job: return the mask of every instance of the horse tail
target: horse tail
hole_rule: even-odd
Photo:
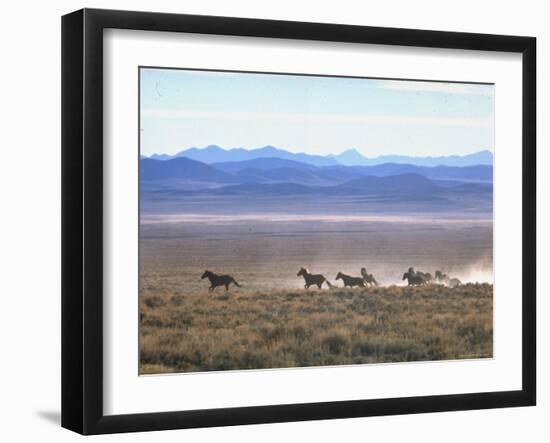
[[[232,282],[238,287],[243,287],[235,280],[232,276]]]
[[[325,279],[325,281],[327,284],[329,288],[329,289],[333,289],[334,287],[334,285],[327,279]]]

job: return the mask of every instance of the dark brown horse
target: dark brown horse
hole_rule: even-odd
[[[306,268],[302,268],[298,271],[297,276],[303,276],[305,281],[304,289],[308,289],[311,285],[317,285],[320,290],[322,285],[326,281],[328,286],[331,286],[327,279],[323,275],[319,274],[310,274]]]
[[[209,291],[213,291],[216,287],[221,286],[225,286],[227,292],[231,283],[235,284],[238,288],[242,286],[231,276],[229,275],[218,275],[208,270],[206,270],[201,277],[201,279],[208,278],[210,282],[211,286],[209,287]]]
[[[403,276],[402,280],[408,279],[408,286],[414,286],[427,284],[424,278],[416,273],[412,267],[407,271],[407,272],[403,274]]]
[[[338,272],[336,279],[337,280],[341,279],[344,283],[344,287],[349,287],[353,288],[354,286],[365,287],[365,282],[363,278],[361,277],[354,277],[341,273],[343,272]]]

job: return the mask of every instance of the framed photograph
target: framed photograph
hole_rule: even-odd
[[[535,38],[236,18],[84,9],[62,17],[62,221],[62,426],[83,434],[93,434],[536,405],[536,140]]]

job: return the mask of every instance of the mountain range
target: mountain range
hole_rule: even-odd
[[[193,147],[179,152],[173,156],[162,154],[154,154],[149,158],[159,160],[167,160],[179,157],[184,157],[199,161],[208,164],[221,162],[242,161],[260,158],[275,158],[299,161],[316,166],[326,166],[339,164],[338,161],[328,156],[313,155],[302,153],[295,154],[272,146],[266,146],[261,148],[249,150],[242,148],[236,148],[227,150],[215,145],[211,145],[201,149]]]
[[[258,159],[275,159],[293,161],[319,167],[334,166],[370,166],[388,163],[405,164],[420,166],[454,166],[493,165],[493,155],[489,150],[484,150],[467,155],[461,156],[456,155],[450,156],[421,157],[397,155],[387,155],[369,158],[365,156],[355,149],[349,149],[337,155],[330,154],[326,156],[301,153],[294,153],[272,146],[266,146],[250,150],[242,148],[224,149],[216,145],[211,145],[204,148],[193,147],[179,152],[174,155],[162,154],[152,154],[149,159],[164,161],[184,157],[207,164],[248,161]]]
[[[326,166],[316,166],[299,161],[277,158],[258,158],[240,161],[223,162],[209,164],[181,156],[166,160],[157,160],[143,157],[140,162],[140,176],[142,192],[175,192],[182,195],[200,193],[223,195],[272,195],[287,196],[299,194],[340,195],[358,195],[408,198],[412,196],[425,198],[437,195],[461,194],[490,196],[492,189],[492,165],[477,165],[460,167],[452,166],[420,166],[409,164],[388,163],[369,166],[347,166],[339,164]]]

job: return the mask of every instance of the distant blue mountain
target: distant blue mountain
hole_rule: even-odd
[[[151,159],[142,159],[140,162],[140,179],[145,181],[154,180],[159,180],[180,179],[202,181],[207,182],[234,183],[238,180],[232,175],[224,172],[203,163],[183,157],[173,159],[166,161],[162,161]]]
[[[277,177],[277,172],[268,174],[262,171],[280,170],[281,174],[290,174],[289,169],[299,170],[308,174],[294,174],[301,177],[314,176],[321,180],[332,182],[340,182],[368,175],[380,176],[397,175],[409,173],[414,173],[439,180],[454,180],[484,182],[491,182],[493,173],[491,165],[476,165],[460,167],[450,166],[441,166],[431,167],[409,164],[389,163],[367,166],[345,166],[341,165],[322,167],[317,167],[301,162],[275,158],[265,158],[238,162],[216,163],[210,165],[226,172],[237,173],[248,170],[257,176],[268,177],[273,180],[282,180],[284,176]]]
[[[367,176],[346,182],[338,186],[339,189],[351,192],[358,192],[366,194],[387,195],[407,195],[414,194],[431,195],[442,190],[435,182],[419,174],[409,173],[405,174],[386,176]]]
[[[363,176],[365,175],[380,176],[396,175],[410,173],[416,173],[424,175],[423,172],[423,167],[411,164],[387,163],[364,166],[341,166],[329,168],[334,171],[338,169],[346,171],[353,171]],[[426,171],[428,171],[433,168],[426,168]]]
[[[461,156],[455,155],[449,156],[421,157],[397,155],[387,155],[370,158],[363,155],[355,149],[350,149],[339,154],[330,156],[340,163],[347,166],[366,166],[387,163],[410,164],[421,166],[437,166],[441,165],[452,166],[493,165],[493,155],[489,150],[484,150],[467,155]]]
[[[223,171],[232,173],[247,169],[265,170],[269,170],[281,168],[292,168],[300,170],[314,170],[318,167],[307,163],[276,157],[266,157],[262,158],[257,158],[249,160],[215,163],[211,163],[211,166]]]
[[[236,148],[227,150],[215,145],[211,145],[201,149],[195,147],[185,150],[179,152],[173,156],[160,155],[156,154],[150,157],[160,160],[166,160],[178,157],[185,157],[208,164],[227,162],[233,162],[244,161],[262,158],[275,158],[291,160],[317,166],[326,166],[339,164],[336,160],[330,157],[300,153],[296,154],[271,146],[266,146],[261,148],[248,150],[243,148]]]
[[[286,160],[299,162],[319,167],[340,165],[351,166],[369,166],[387,163],[408,164],[419,166],[455,166],[459,167],[475,165],[493,165],[493,155],[488,149],[471,154],[462,156],[455,155],[451,156],[420,157],[397,155],[387,155],[369,158],[354,149],[347,150],[337,155],[314,155],[303,153],[293,153],[269,145],[255,149],[246,149],[242,148],[224,149],[216,145],[211,145],[204,148],[198,148],[194,147],[181,151],[174,155],[162,154],[154,154],[149,158],[159,160],[168,160],[180,157],[185,157],[208,164],[213,164],[248,161],[256,159],[276,158]],[[249,165],[245,167],[258,167]]]
[[[459,183],[449,189],[448,193],[463,194],[476,194],[478,195],[492,193],[493,189],[492,184],[486,183],[463,183]]]
[[[329,155],[340,163],[347,166],[358,165],[365,165],[369,164],[369,159],[361,154],[360,152],[355,149],[349,149],[337,155]]]
[[[492,181],[493,175],[493,167],[490,165],[476,165],[459,167],[457,166],[420,166],[409,164],[385,163],[383,164],[368,166],[354,166],[342,167],[344,166],[330,168],[330,170],[336,170],[353,171],[362,175],[386,176],[410,173],[416,173],[433,179],[442,180],[454,180],[484,182],[488,182]]]
[[[239,196],[260,196],[264,195],[286,197],[306,194],[319,196],[319,198],[331,196],[349,196],[354,195],[377,196],[375,198],[404,200],[411,199],[430,199],[439,198],[449,191],[445,187],[440,187],[431,180],[417,174],[403,174],[403,175],[379,177],[375,176],[368,176],[339,185],[326,187],[317,187],[294,183],[244,183],[236,185],[230,185],[212,189],[204,189],[196,192],[200,194],[207,194]],[[453,194],[461,193],[452,189]]]
[[[392,163],[369,166],[343,166],[317,167],[300,162],[275,158],[256,159],[237,162],[222,163],[209,165],[186,157],[179,157],[168,160],[140,159],[141,178],[142,182],[155,181],[153,188],[173,188],[181,191],[217,187],[229,184],[269,184],[284,183],[297,184],[312,187],[327,187],[339,185],[350,184],[355,188],[366,189],[361,183],[387,183],[383,181],[372,181],[371,177],[391,177],[412,175],[429,179],[447,188],[466,183],[481,183],[492,184],[492,166],[483,165],[460,167],[439,166],[431,167]],[[417,186],[411,182],[409,186]],[[416,185],[421,186],[422,181]]]
[[[244,182],[269,183],[290,183],[301,184],[309,186],[329,186],[338,184],[344,181],[340,178],[333,177],[334,174],[325,174],[323,170],[318,168],[310,169],[301,169],[286,167],[273,169],[263,170],[250,168],[241,170],[234,174]]]
[[[175,158],[175,156],[173,156],[166,154],[154,154],[149,157],[149,158],[155,160],[169,160],[173,158]]]
[[[492,203],[492,167],[483,165],[463,167],[426,167],[407,164],[385,164],[369,166],[343,166],[317,167],[300,162],[271,158],[219,164],[218,167],[184,157],[179,157],[168,160],[157,160],[146,158],[140,160],[141,198],[146,200],[150,198],[157,199],[163,192],[167,201],[173,198],[187,198],[191,196],[212,195],[240,198],[264,197],[289,199],[289,205],[293,196],[301,195],[319,199],[332,197],[338,200],[350,198],[362,199],[364,195],[369,201],[393,201],[397,202],[426,201],[460,205],[474,204],[490,208]],[[243,167],[253,165],[258,167]]]
[[[492,165],[471,165],[473,166],[453,167],[447,166],[425,167],[420,167],[420,173],[430,178],[440,180],[447,180],[451,179],[475,182],[484,182],[488,183],[493,181],[493,169]]]

